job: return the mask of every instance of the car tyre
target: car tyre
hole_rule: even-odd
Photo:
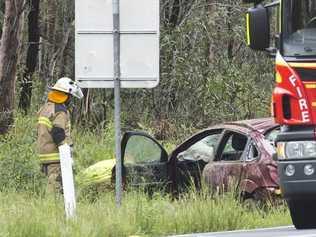
[[[242,203],[245,208],[251,210],[255,210],[259,209],[259,205],[260,205],[257,200],[256,200],[252,198],[248,198],[244,200],[243,201]]]
[[[289,207],[292,220],[293,224],[294,225],[296,229],[309,229],[316,228],[316,200],[288,200],[287,202]]]
[[[258,188],[253,193],[245,195],[243,195],[244,199],[243,200],[244,206],[250,209],[264,210],[267,205],[268,197],[268,196],[265,190]]]

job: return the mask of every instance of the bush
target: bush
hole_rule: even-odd
[[[43,184],[43,176],[40,171],[40,167],[35,150],[35,134],[36,124],[34,120],[29,117],[22,117],[21,115],[17,115],[14,126],[12,128],[9,134],[0,137],[0,190],[3,191],[9,190],[24,191],[33,191],[37,192],[40,191]]]
[[[0,136],[0,191],[10,190],[21,191],[30,191],[38,192],[43,189],[43,185],[45,185],[46,180],[40,169],[40,165],[36,151],[36,116],[22,116],[21,114],[17,114],[14,125],[6,136]],[[76,173],[99,161],[113,158],[114,154],[114,130],[111,123],[108,127],[97,132],[81,130],[74,130],[73,135],[75,146],[74,152],[75,166],[74,168]]]

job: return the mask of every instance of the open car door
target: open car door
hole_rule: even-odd
[[[122,142],[122,152],[123,174],[123,178],[125,178],[126,185],[129,187],[137,187],[152,191],[154,190],[166,188],[168,183],[168,155],[165,149],[153,138],[147,134],[142,132],[126,132],[123,137]]]

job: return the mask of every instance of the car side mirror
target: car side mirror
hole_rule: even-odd
[[[251,48],[255,50],[264,51],[270,46],[270,32],[269,21],[268,10],[264,7],[262,5],[258,5],[258,6],[248,9],[248,11],[246,14],[246,23],[247,41],[247,45]]]

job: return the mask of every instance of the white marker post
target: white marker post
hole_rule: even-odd
[[[65,144],[58,147],[59,151],[62,177],[63,191],[64,197],[64,201],[66,217],[67,219],[75,217],[76,209],[76,204],[75,193],[74,182],[72,166],[73,161],[72,160],[71,153],[71,149],[69,145]]]

